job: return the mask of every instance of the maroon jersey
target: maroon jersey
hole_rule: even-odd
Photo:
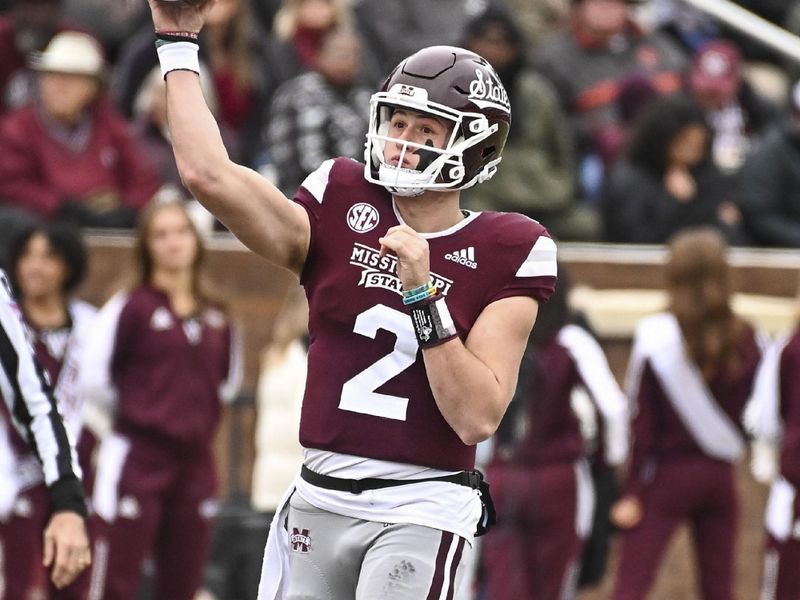
[[[403,306],[401,283],[396,274],[396,258],[391,255],[379,257],[379,239],[390,227],[403,223],[388,191],[364,180],[362,163],[342,158],[327,162],[306,179],[295,200],[307,210],[311,224],[311,244],[301,280],[309,297],[311,339],[308,376],[301,421],[300,442],[306,447],[371,458],[450,470],[473,468],[475,447],[465,445],[437,410],[407,309]],[[429,243],[431,276],[445,298],[462,341],[485,307],[496,300],[513,296],[529,296],[544,302],[555,288],[555,246],[542,225],[524,216],[510,213],[469,213],[464,220],[444,232],[423,235]]]
[[[121,308],[117,320],[107,319],[113,330],[108,332],[101,329],[98,334],[107,335],[114,340],[110,360],[110,376],[117,392],[116,430],[124,434],[143,434],[184,444],[208,444],[217,427],[225,384],[235,370],[231,353],[233,348],[228,318],[221,310],[209,307],[193,318],[182,318],[174,312],[166,294],[150,286],[142,286],[131,291]],[[105,323],[107,314],[113,312],[116,300],[112,300],[102,312],[100,321]],[[99,358],[96,364],[107,364],[103,358]]]

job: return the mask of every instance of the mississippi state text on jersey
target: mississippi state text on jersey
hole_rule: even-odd
[[[309,324],[310,338],[308,377],[299,436],[304,447],[448,470],[472,469],[474,465],[474,446],[465,445],[442,417],[435,403],[407,309],[403,306],[401,282],[396,274],[396,257],[379,255],[379,239],[390,227],[403,223],[388,191],[363,179],[363,165],[351,159],[328,160],[306,179],[295,200],[308,211],[312,231],[309,252],[301,279],[309,300]],[[431,276],[445,298],[462,341],[484,308],[496,300],[513,296],[529,296],[544,302],[553,291],[556,279],[556,247],[542,225],[526,217],[511,213],[469,213],[463,221],[445,231],[423,235],[429,241]]]

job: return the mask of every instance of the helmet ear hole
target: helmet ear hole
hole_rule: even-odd
[[[469,131],[476,134],[481,132],[485,130],[488,126],[488,122],[484,119],[474,119],[469,122],[468,127]]]
[[[463,178],[465,173],[465,170],[463,166],[459,165],[454,167],[450,169],[449,174],[449,178],[453,181],[457,181]]]

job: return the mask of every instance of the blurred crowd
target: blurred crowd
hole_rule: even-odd
[[[375,0],[219,0],[201,39],[202,80],[207,99],[219,122],[228,152],[235,160],[263,173],[291,197],[302,179],[328,157],[342,155],[362,160],[370,94],[401,58],[431,43],[462,45],[486,57],[500,75],[512,101],[514,122],[498,176],[466,196],[468,208],[521,212],[544,223],[559,240],[660,243],[685,226],[714,225],[735,245],[800,247],[800,200],[793,191],[800,176],[794,161],[800,149],[800,88],[794,85],[800,68],[778,53],[677,0],[549,0],[541,3],[512,0],[457,0],[382,2]],[[39,217],[90,227],[130,228],[149,199],[165,185],[190,199],[180,180],[168,140],[164,91],[145,2],[119,2],[111,9],[100,0],[3,0],[0,4],[0,226],[13,227]],[[747,1],[746,8],[792,31],[800,30],[800,2]]]
[[[797,338],[773,347],[731,311],[726,249],[732,245],[800,248],[800,65],[676,0],[218,0],[200,37],[201,81],[230,157],[266,176],[289,195],[327,158],[346,155],[362,161],[371,94],[400,59],[429,44],[453,44],[472,49],[493,64],[510,96],[514,121],[497,176],[464,194],[466,209],[520,212],[544,223],[558,240],[670,244],[669,311],[637,328],[625,398],[586,322],[568,308],[568,275],[560,275],[559,291],[542,311],[525,356],[519,387],[505,420],[482,456],[506,519],[483,543],[473,591],[482,598],[573,598],[577,585],[596,583],[605,573],[611,523],[625,531],[614,599],[645,598],[666,543],[678,523],[690,521],[697,540],[703,598],[731,600],[737,504],[733,468],[745,445],[743,414],[762,356],[774,379],[795,370]],[[0,251],[50,379],[68,381],[87,394],[85,413],[74,425],[94,510],[95,572],[80,579],[67,597],[85,598],[94,589],[116,589],[119,596],[183,597],[192,589],[226,600],[254,599],[266,527],[302,458],[296,434],[305,375],[307,308],[301,293],[291,290],[274,324],[271,346],[263,351],[256,401],[258,416],[252,491],[244,513],[218,513],[212,437],[236,393],[241,359],[236,332],[226,306],[203,286],[203,228],[222,228],[210,215],[198,226],[196,205],[180,180],[168,136],[165,92],[145,0],[0,0]],[[86,272],[86,257],[77,230],[84,228],[130,229],[137,241],[131,285],[98,312],[71,297]],[[36,554],[38,541],[26,518],[47,512],[41,481],[33,479],[9,495],[0,490],[0,545],[13,536],[27,545],[3,567],[19,575],[0,597],[15,600],[44,583],[41,572],[22,559]],[[763,383],[750,411],[749,433],[767,442],[772,454],[757,465],[761,480],[796,481],[796,472],[781,474],[776,452],[797,456],[776,431],[786,426],[798,440],[798,409],[780,407]],[[658,366],[674,334],[688,341],[690,363],[678,366],[695,378],[698,409],[677,404]],[[740,4],[790,31],[800,32],[800,1],[760,0]],[[771,530],[769,556],[800,557],[800,533],[781,535]],[[29,457],[10,427],[0,428],[0,470],[15,468],[3,456]],[[151,501],[143,504],[109,501],[109,486]],[[125,394],[142,394],[139,412],[120,413]],[[121,430],[144,449],[133,453],[113,436]],[[629,476],[617,494],[616,467],[629,460]],[[154,310],[151,322],[141,322],[140,305]],[[176,322],[181,335],[163,338]],[[155,375],[166,363],[173,377]]]

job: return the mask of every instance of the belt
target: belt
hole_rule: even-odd
[[[300,474],[302,479],[314,486],[332,490],[352,493],[357,495],[369,490],[381,489],[426,482],[443,482],[452,483],[478,490],[481,498],[483,513],[475,536],[483,535],[490,527],[496,523],[496,515],[489,489],[489,484],[485,481],[482,473],[477,470],[464,471],[450,475],[437,477],[405,480],[374,478],[348,479],[335,477],[317,473],[303,465]]]

